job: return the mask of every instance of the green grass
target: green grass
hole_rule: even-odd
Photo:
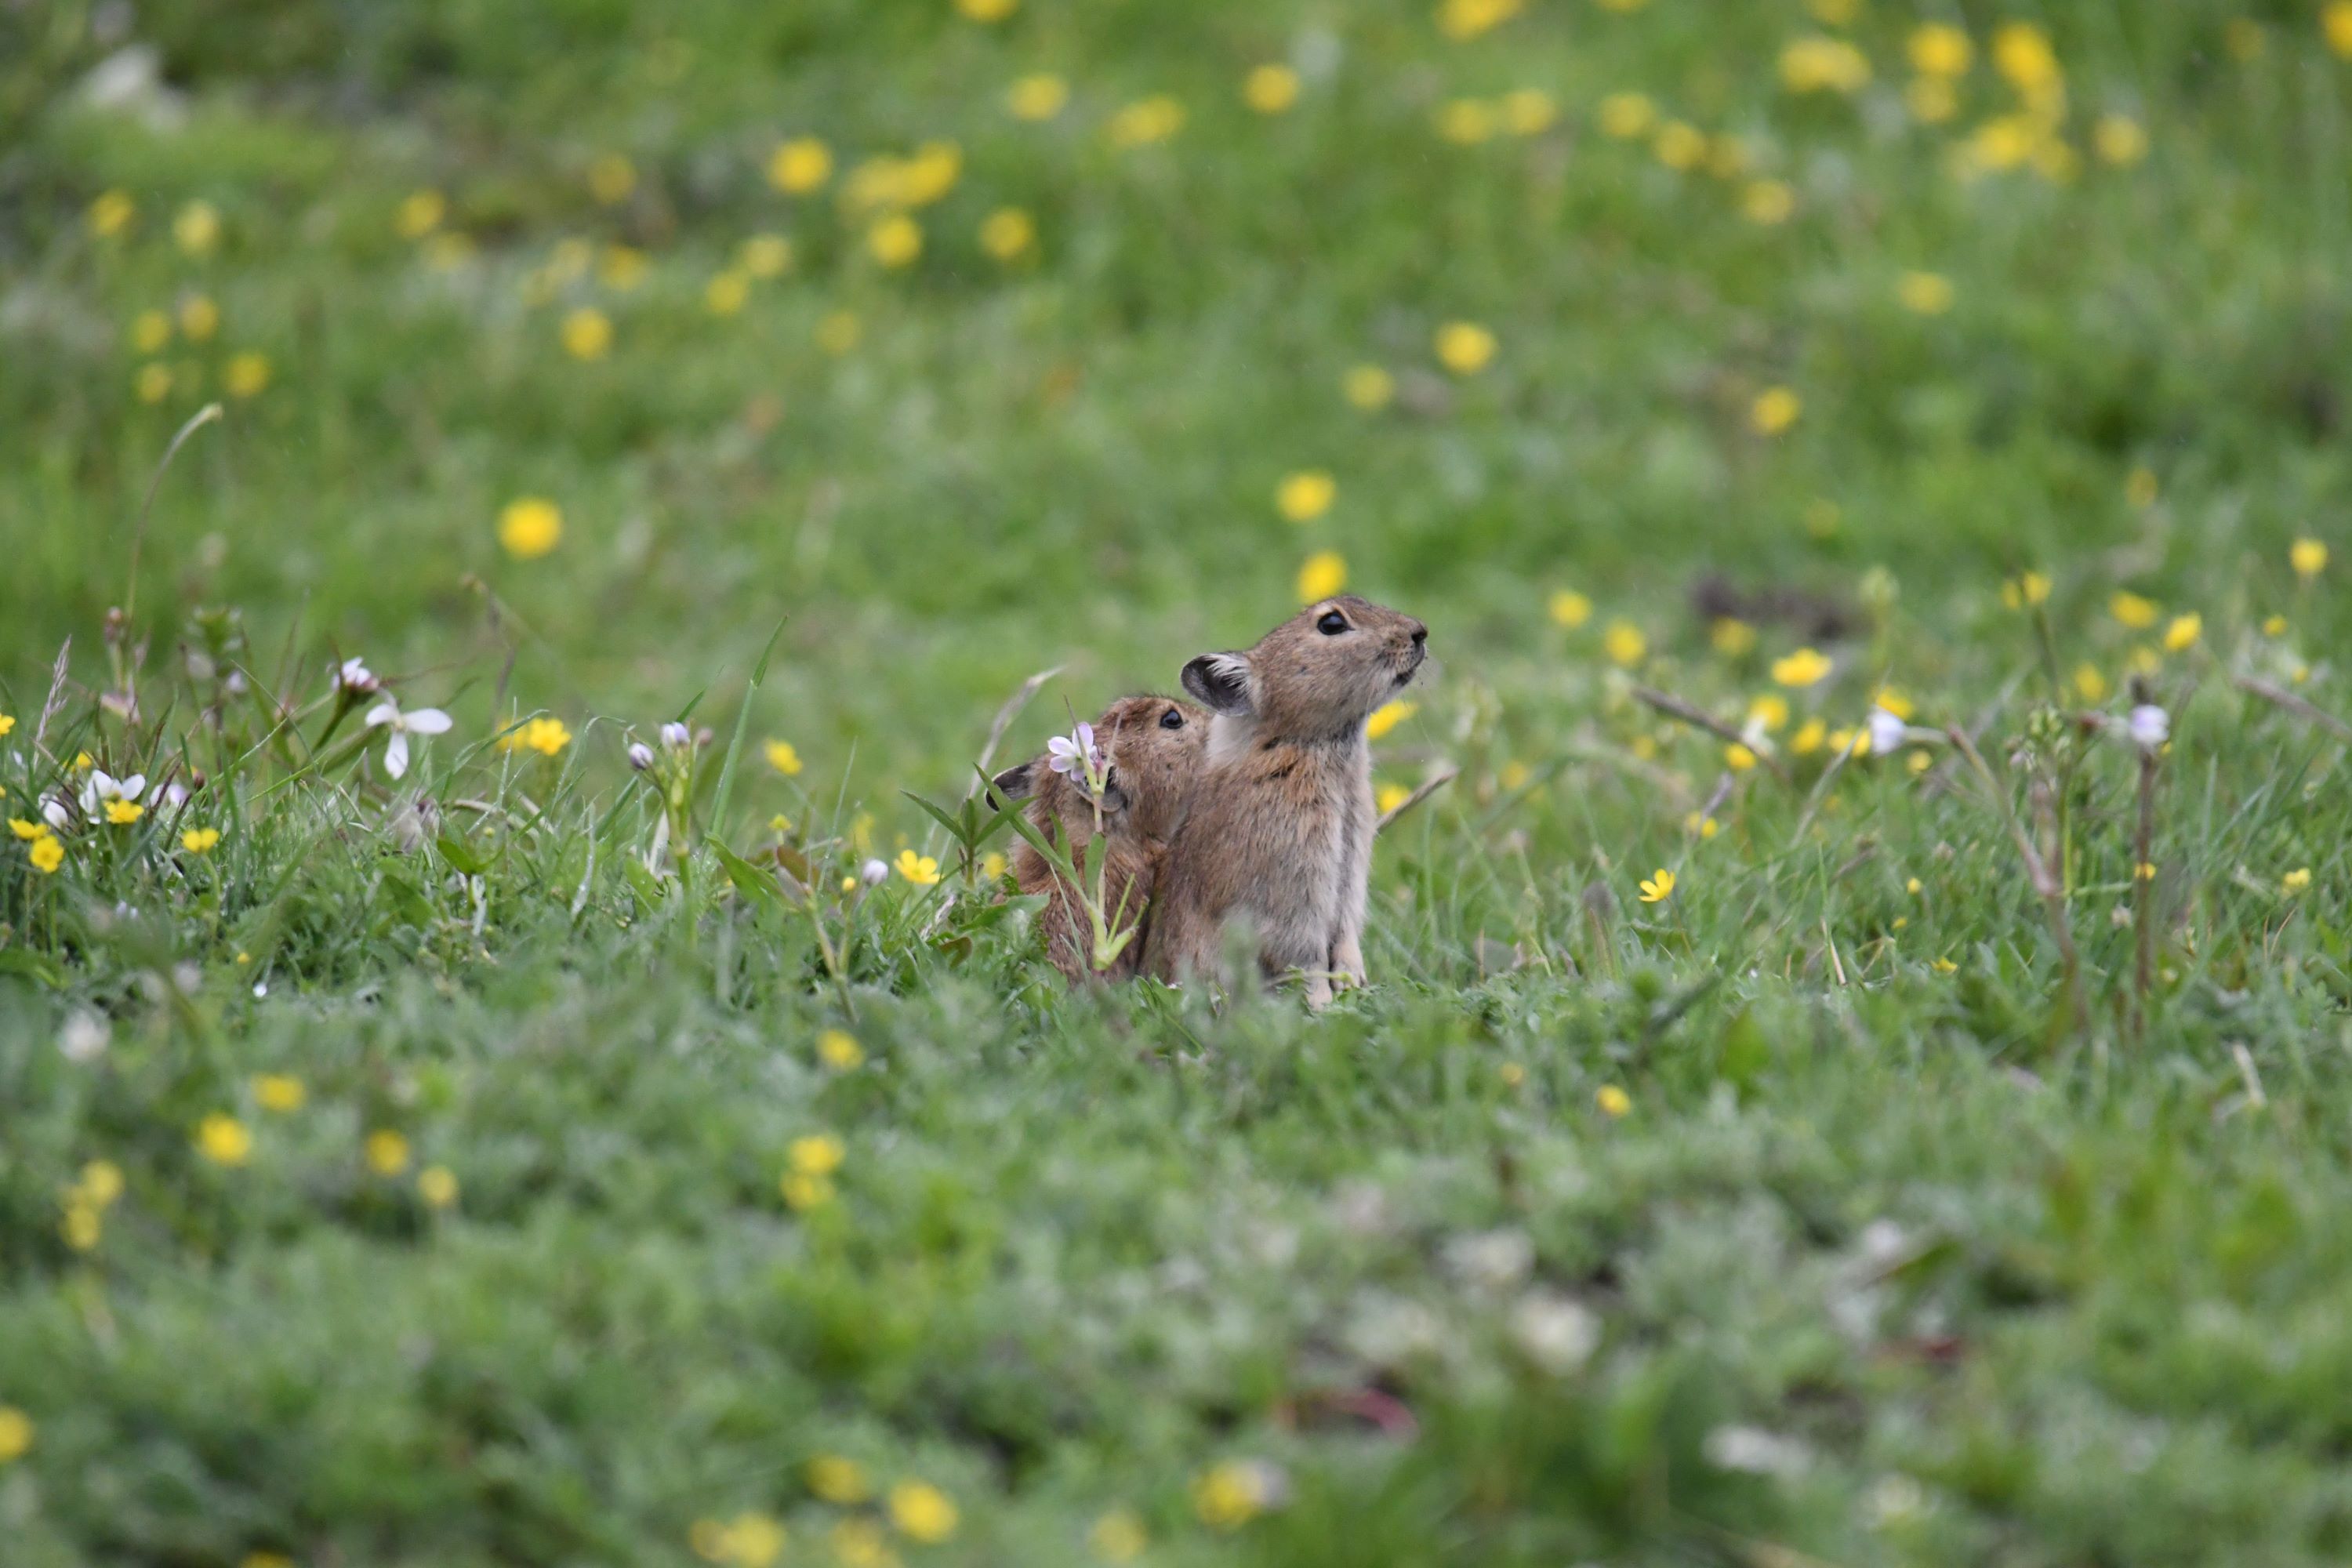
[[[265,6],[217,1],[137,14],[163,66],[168,124],[86,105],[77,83],[117,46],[77,3],[0,13],[0,767],[10,816],[98,768],[203,780],[186,806],[63,834],[57,872],[0,841],[0,1536],[9,1567],[741,1563],[782,1524],[784,1563],[1096,1563],[1143,1538],[1146,1563],[2338,1563],[2352,1550],[2348,932],[2344,713],[2348,64],[2308,5],[1862,6],[1541,4],[1461,41],[1426,6],[1028,1],[993,25],[936,4]],[[1313,1017],[1287,995],[1066,991],[1028,923],[901,793],[952,800],[1008,692],[1057,665],[1005,752],[1288,614],[1300,564],[1327,550],[1360,591],[1425,618],[1442,668],[1375,751],[1384,786],[1461,773],[1380,839],[1363,992]],[[2016,18],[2046,27],[2064,75],[2063,176],[1955,169],[1979,126],[2019,109],[1993,41]],[[909,267],[881,267],[843,192],[865,160],[946,140],[961,154]],[[396,784],[327,678],[349,656],[457,721]],[[1681,171],[1596,127],[1602,100],[1628,91],[1743,152],[1741,172]],[[1907,111],[1906,37],[1923,19],[1965,23],[1977,56],[1947,125]],[[1756,768],[1642,701],[1639,682],[1736,729],[1766,694],[1793,709]],[[1909,743],[1835,768],[1801,731],[1856,727],[1888,684],[1916,705]],[[1457,146],[1433,128],[1452,100],[1545,91],[1555,122]],[[1790,91],[1780,51],[1811,34],[1850,37],[1874,74],[1853,93]],[[1827,637],[1760,609],[1730,632],[1692,608],[1706,576],[1839,613]],[[624,752],[679,715],[709,735],[673,801]],[[793,265],[721,317],[706,290],[757,234],[789,237]],[[528,561],[500,550],[500,509],[530,495],[562,509],[561,543]],[[2146,847],[2126,709],[2169,710]],[[770,153],[813,134],[835,156],[823,193],[773,190]],[[1111,145],[1121,106],[1166,92],[1186,115],[1164,143]],[[893,1523],[887,1490],[922,1481],[959,1510],[940,1542]],[[1446,321],[1490,329],[1493,363],[1459,375],[1433,349]],[[1034,253],[1000,263],[977,231],[1001,207],[1033,215]],[[1016,121],[1006,89],[1037,70],[1068,80],[1057,117]],[[1295,471],[1334,476],[1328,514],[1286,521],[1275,491]],[[1257,114],[1242,82],[1271,60],[1299,68],[1297,105]],[[942,859],[940,884],[853,879],[906,848]],[[570,358],[562,322],[593,307],[613,328],[603,358]],[[533,714],[567,726],[553,755],[493,742]],[[1835,672],[1790,691],[1772,664],[1813,641]],[[825,1458],[854,1460],[880,1496],[821,1496]],[[2144,161],[2102,159],[2100,122],[2144,128]],[[438,238],[398,232],[415,192],[442,195]],[[214,398],[225,416],[194,432],[141,509],[173,434]],[[790,1183],[798,1141],[824,1136],[840,1168]],[[1948,279],[1948,311],[1907,310],[1903,278]],[[1280,1477],[1261,1510],[1216,1506],[1243,1476]],[[209,249],[174,242],[189,202],[218,214]],[[1341,395],[1362,364],[1394,379],[1380,408]],[[1746,216],[1757,181],[1788,185],[1785,222]],[[1801,409],[1776,436],[1751,411],[1777,386]],[[635,186],[600,202],[592,171],[618,153]],[[229,395],[241,353],[266,356],[267,386]],[[2048,575],[2046,605],[2003,605],[2025,571]]]

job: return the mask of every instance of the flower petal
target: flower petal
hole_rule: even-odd
[[[452,729],[453,720],[444,710],[429,708],[410,711],[405,716],[404,727],[412,733],[429,736],[444,733]]]
[[[407,734],[404,730],[394,727],[388,741],[385,756],[385,767],[389,777],[397,780],[405,774],[409,760],[409,747]]]
[[[146,784],[145,775],[134,773],[118,782],[118,792],[123,800],[135,802],[143,792]]]
[[[397,704],[388,700],[371,708],[364,716],[365,726],[374,727],[388,723],[397,725],[401,716]]]

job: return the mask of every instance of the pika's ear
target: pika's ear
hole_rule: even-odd
[[[1008,801],[1015,801],[1026,798],[1034,793],[1035,762],[1032,760],[999,773],[992,781],[994,790]]]
[[[1249,688],[1250,668],[1245,654],[1225,652],[1197,656],[1184,667],[1181,677],[1183,687],[1213,712],[1232,716],[1249,716],[1254,710]]]

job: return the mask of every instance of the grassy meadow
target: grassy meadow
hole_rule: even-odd
[[[0,16],[0,1509],[6,1568],[479,1568],[519,1565],[2341,1563],[2352,1551],[2352,906],[2347,416],[2352,416],[2352,5],[2286,0],[1196,0],[44,2]],[[1010,835],[956,810],[1003,710],[998,763],[1343,585],[1428,622],[1434,671],[1373,722],[1383,808],[1366,947],[1373,984],[1316,1016],[1281,992],[1064,987],[1002,873]]]

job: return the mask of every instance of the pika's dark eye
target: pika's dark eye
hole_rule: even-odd
[[[1169,730],[1178,730],[1184,726],[1184,719],[1181,710],[1172,707],[1162,714],[1160,723],[1161,728]]]
[[[1338,610],[1331,610],[1325,613],[1317,622],[1317,629],[1324,636],[1337,636],[1349,629],[1349,622]]]

